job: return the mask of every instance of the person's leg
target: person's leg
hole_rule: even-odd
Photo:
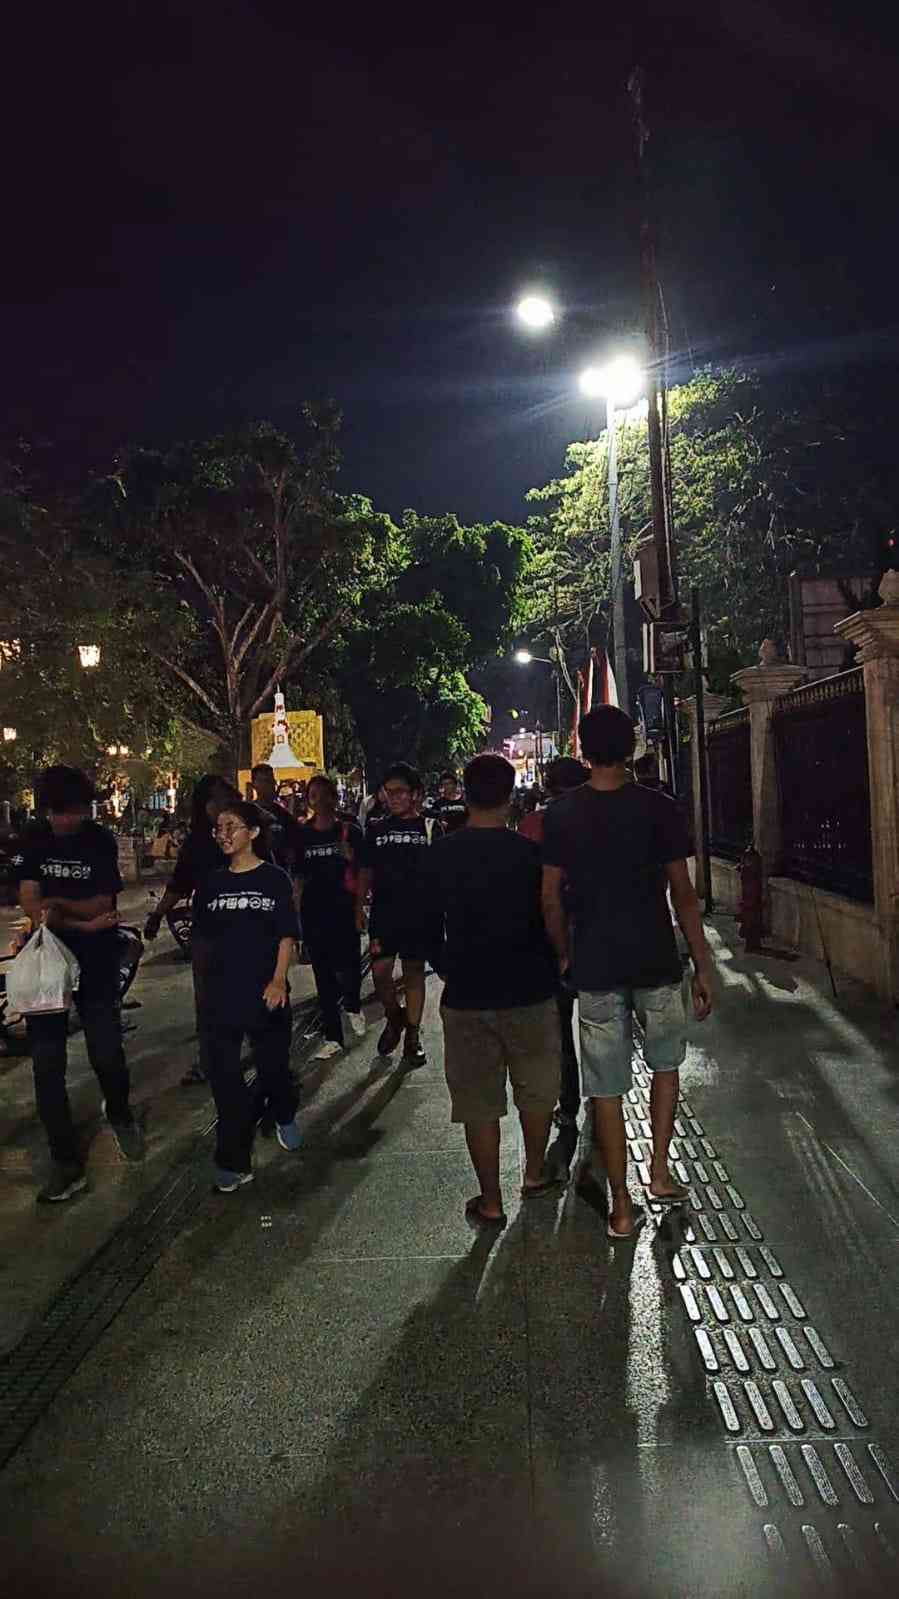
[[[193,932],[191,940],[191,960],[197,1041],[197,1060],[181,1078],[182,1086],[187,1086],[208,1080],[209,1075],[209,1037],[210,1019],[208,998],[211,951],[210,942]]]
[[[544,1164],[553,1113],[560,1089],[560,1026],[557,1006],[553,999],[540,1004],[497,1012],[497,1024],[521,1125],[525,1155],[524,1194],[546,1191],[565,1179],[557,1172],[547,1173]]]
[[[498,1221],[504,1216],[499,1171],[500,1119],[506,1112],[506,1070],[501,1039],[497,1031],[495,1013],[454,1010],[443,1008],[441,1012],[444,1034],[444,1066],[451,1102],[451,1118],[454,1123],[463,1123],[469,1153],[479,1184],[479,1193],[465,1208],[471,1220]]]
[[[130,1091],[130,1077],[123,1048],[120,1010],[114,999],[94,997],[89,994],[79,998],[78,1007],[82,1022],[88,1056],[102,1091],[107,1119],[115,1127],[129,1127],[134,1120],[129,1101]]]
[[[398,1001],[394,976],[395,954],[375,956],[372,965],[372,975],[376,993],[384,1009],[385,1017],[385,1026],[377,1045],[378,1054],[388,1055],[397,1047],[402,1037],[406,1019],[405,1013]]]
[[[311,961],[322,1018],[322,1029],[325,1039],[343,1045],[343,1032],[340,1014],[340,987],[335,969],[333,948],[326,936],[313,932],[306,926],[306,947]]]
[[[251,1036],[259,1083],[265,1095],[267,1104],[280,1128],[293,1122],[299,1105],[299,1091],[290,1070],[290,1053],[292,1033],[292,1017],[289,1007],[284,1007],[269,1015],[265,1026],[253,1031]]]
[[[340,986],[343,1005],[347,1012],[356,1015],[361,1011],[361,987],[362,981],[360,936],[352,925],[344,933],[340,945],[337,975]]]
[[[243,1173],[250,1171],[255,1101],[245,1082],[241,1057],[243,1028],[212,1025],[209,1031],[210,1083],[218,1115],[215,1164],[223,1172]]]
[[[64,1013],[44,1016],[34,1015],[26,1017],[26,1032],[32,1062],[37,1110],[45,1130],[52,1159],[64,1168],[82,1168],[83,1162],[76,1135],[66,1088],[67,1044],[68,1016]]]
[[[580,1073],[573,1033],[574,1008],[576,1000],[576,992],[564,983],[557,987],[556,1000],[561,1036],[561,1083],[559,1105],[561,1123],[569,1125],[577,1119],[581,1106],[581,1094]]]
[[[668,1161],[670,1144],[679,1096],[679,1069],[686,1053],[686,1016],[682,984],[674,984],[660,988],[635,991],[635,1010],[644,1034],[644,1057],[651,1072],[650,1112],[653,1140],[650,1193],[656,1199],[683,1202],[688,1196],[687,1188],[671,1179]]]
[[[615,1231],[625,1234],[633,1227],[633,1209],[627,1187],[627,1146],[621,1098],[632,1088],[633,1016],[630,990],[610,990],[601,992],[582,991],[579,995],[579,1030],[584,1095],[591,1101],[593,1148],[588,1177],[594,1187],[604,1187],[607,1179],[611,1193],[610,1223]]]
[[[425,961],[404,956],[402,962],[406,1002],[406,1032],[404,1048],[404,1061],[419,1066],[425,1064],[426,1058],[420,1038],[420,1027],[424,1009],[426,992]]]
[[[481,1214],[488,1218],[499,1218],[503,1213],[499,1171],[500,1124],[498,1120],[470,1122],[464,1123],[467,1146],[479,1185]]]

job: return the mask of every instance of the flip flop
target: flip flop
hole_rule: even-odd
[[[555,1189],[565,1186],[568,1177],[556,1174],[545,1177],[538,1185],[522,1185],[521,1196],[523,1200],[542,1196]]]
[[[677,1206],[689,1203],[689,1190],[681,1184],[673,1184],[671,1191],[660,1195],[653,1192],[650,1186],[647,1191],[649,1200],[658,1204]]]
[[[628,1241],[634,1238],[646,1221],[646,1213],[636,1208],[634,1212],[634,1226],[626,1233],[621,1233],[613,1229],[610,1222],[607,1225],[607,1237],[613,1241]]]
[[[504,1229],[507,1224],[507,1216],[502,1213],[498,1216],[487,1216],[481,1209],[482,1195],[478,1194],[468,1201],[465,1206],[465,1218],[474,1225],[489,1228]]]

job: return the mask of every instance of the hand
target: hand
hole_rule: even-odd
[[[144,938],[149,941],[154,941],[159,932],[161,923],[161,918],[157,911],[149,914],[145,923],[144,930]]]
[[[709,970],[700,968],[694,971],[692,979],[692,994],[695,1019],[699,1021],[705,1020],[711,1012],[713,1004],[713,991],[711,974]]]
[[[80,924],[77,931],[100,932],[117,928],[119,924],[119,915],[117,911],[109,910]]]
[[[377,939],[370,939],[369,946],[369,951],[370,955],[373,960],[379,958],[381,954],[381,942]]]
[[[264,990],[263,999],[268,1010],[273,1011],[279,1008],[286,1006],[288,1002],[287,983],[285,978],[274,977]]]

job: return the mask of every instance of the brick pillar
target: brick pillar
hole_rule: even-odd
[[[882,965],[875,984],[880,995],[899,1004],[899,570],[886,572],[879,587],[881,606],[857,613],[836,625],[835,632],[857,646],[863,667],[865,688],[875,910],[882,934]]]
[[[777,698],[801,685],[807,675],[805,669],[787,664],[778,659],[776,645],[767,639],[760,648],[760,665],[737,671],[731,679],[743,693],[749,707],[753,801],[754,844],[762,859],[766,879],[777,870],[781,849],[781,827],[779,797],[775,763],[773,713]]]
[[[707,899],[708,888],[705,879],[701,848],[702,826],[700,798],[700,754],[696,715],[696,698],[695,694],[679,702],[690,718],[692,732],[691,745],[693,827],[695,857],[695,885],[697,894],[701,900]],[[728,696],[713,693],[706,689],[704,693],[704,706],[706,727],[720,716],[728,702]],[[711,809],[711,787],[709,786],[710,804]]]

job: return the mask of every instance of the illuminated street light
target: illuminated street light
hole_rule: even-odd
[[[2,729],[3,742],[10,743],[15,741],[17,737],[17,728],[7,726]]]
[[[519,320],[534,331],[541,331],[551,325],[556,320],[556,313],[552,304],[544,295],[532,294],[523,297],[519,302],[517,308],[517,315]]]
[[[526,649],[521,649],[515,652],[514,658],[517,663],[521,665],[528,665],[533,659],[531,652]]]
[[[589,366],[581,375],[579,383],[582,392],[589,397],[604,398],[613,409],[625,409],[634,404],[640,396],[644,383],[644,374],[638,362],[632,357],[624,355],[616,358],[601,367]]]
[[[101,656],[101,648],[99,644],[84,644],[76,646],[80,665],[84,669],[93,669],[99,667]]]

